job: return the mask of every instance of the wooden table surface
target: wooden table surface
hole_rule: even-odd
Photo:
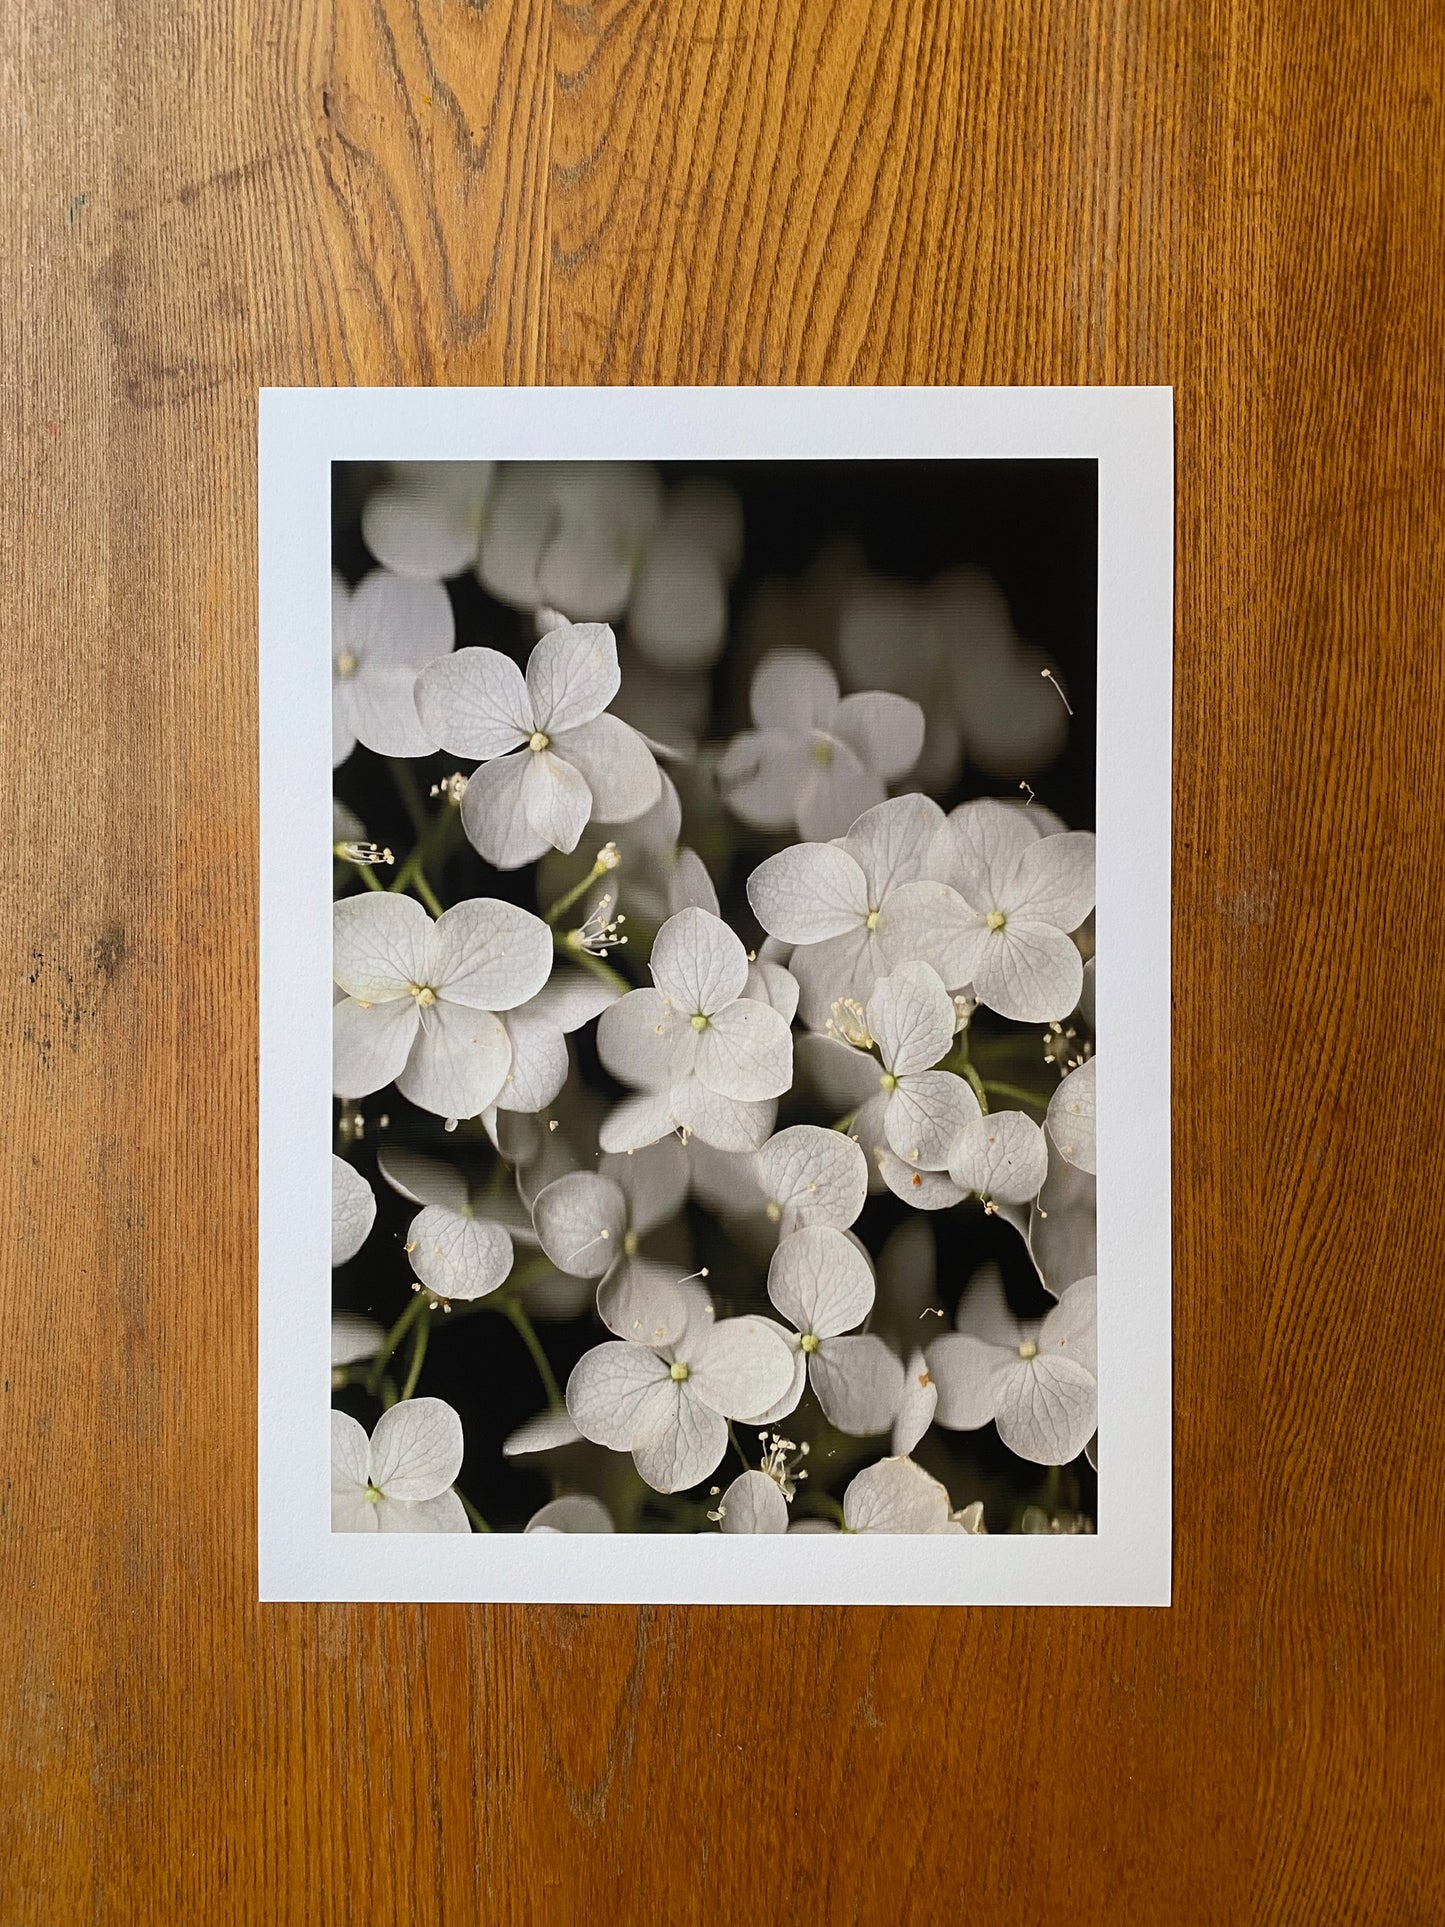
[[[0,25],[4,144],[0,721],[5,813],[0,1739],[0,1921],[8,1923],[835,1922],[1437,1922],[1445,1920],[1441,1112],[1445,1001],[1445,457],[1445,18],[1438,0],[1055,0],[598,0],[151,1],[13,0]],[[256,729],[254,423],[261,383],[1174,383],[1178,414],[1175,1259],[1177,1604],[1168,1612],[285,1607],[255,1604]]]

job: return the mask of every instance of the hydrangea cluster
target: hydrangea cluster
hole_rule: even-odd
[[[1069,828],[1033,791],[1066,744],[1072,710],[1053,664],[1014,633],[1007,600],[975,570],[908,585],[857,570],[823,596],[760,586],[742,623],[746,518],[729,483],[630,464],[441,464],[366,470],[348,570],[333,579],[334,766],[333,1530],[952,1534],[1087,1530],[1097,1428],[1093,833]]]

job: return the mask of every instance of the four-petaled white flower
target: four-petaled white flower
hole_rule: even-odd
[[[828,662],[807,650],[785,649],[765,655],[754,674],[750,697],[754,729],[733,739],[719,767],[719,778],[730,807],[747,824],[774,832],[795,827],[810,842],[841,836],[858,817],[885,798],[888,783],[904,776],[917,760],[924,741],[924,713],[918,704],[892,693],[872,692],[841,698],[836,677]]]
[[[451,1488],[464,1458],[461,1420],[451,1406],[436,1398],[420,1398],[399,1403],[382,1415],[369,1439],[365,1429],[346,1413],[331,1411],[332,1474],[331,1521],[333,1532],[470,1532],[466,1511]]]
[[[553,936],[542,920],[515,906],[487,898],[463,900],[434,921],[415,899],[387,893],[369,893],[341,900],[333,908],[333,976],[346,997],[334,1006],[334,1089],[339,1096],[358,1098],[392,1083],[415,1104],[444,1117],[473,1117],[491,1105],[505,1086],[513,1048],[498,1012],[512,1010],[538,994],[551,971]]]
[[[1096,1137],[1096,1058],[1090,1058],[1063,1079],[1051,1097],[1046,1116],[1047,1132],[1069,1164],[1092,1175],[1097,1171]]]
[[[931,1171],[944,1167],[958,1134],[980,1116],[979,1103],[970,1085],[954,1073],[931,1068],[947,1055],[954,1039],[954,1004],[937,973],[925,963],[905,964],[877,982],[867,1002],[865,1018],[882,1066],[879,1084],[883,1100],[880,1123],[887,1149],[907,1164]]]
[[[761,864],[748,879],[747,898],[765,930],[795,946],[788,967],[800,985],[802,1019],[814,1030],[824,1030],[836,1000],[866,1001],[878,979],[904,963],[927,962],[950,989],[963,986],[976,953],[978,920],[956,891],[926,874],[929,851],[944,816],[927,797],[911,794],[884,802],[860,816],[839,843],[809,842],[792,846]]]
[[[461,805],[462,823],[471,842],[487,860],[502,870],[518,869],[551,849],[573,851],[589,821],[626,822],[643,816],[659,799],[662,779],[650,747],[632,727],[605,712],[620,686],[615,639],[606,624],[565,625],[543,637],[532,651],[525,675],[509,657],[487,648],[465,648],[431,665],[416,681],[416,707],[423,723],[447,753],[478,759],[482,765],[470,778]]]
[[[1071,1284],[1042,1320],[1018,1318],[1008,1307],[998,1267],[988,1264],[972,1280],[959,1305],[955,1333],[938,1338],[927,1350],[928,1368],[938,1388],[937,1422],[948,1429],[973,1430],[995,1421],[1002,1442],[1022,1458],[1045,1466],[1069,1463],[1084,1449],[1097,1427],[1096,1280],[1091,1276]]]
[[[867,1199],[868,1165],[859,1143],[837,1131],[805,1123],[778,1132],[757,1152],[754,1167],[763,1198],[765,1215],[784,1237],[808,1225],[826,1225],[845,1230],[855,1222]]]
[[[345,1160],[333,1154],[332,1163],[332,1267],[336,1268],[355,1256],[367,1238],[375,1220],[377,1207],[375,1196],[368,1181]]]
[[[686,1199],[689,1181],[688,1163],[681,1146],[669,1137],[630,1156],[605,1155],[597,1172],[578,1171],[557,1179],[539,1191],[533,1202],[533,1219],[544,1253],[563,1271],[578,1277],[599,1279],[597,1306],[604,1323],[619,1337],[655,1346],[680,1337],[689,1313],[689,1298],[667,1268],[639,1257],[639,1244],[648,1232],[674,1219]]]
[[[654,987],[631,992],[602,1014],[598,1034],[599,1053],[610,1072],[644,1093],[620,1106],[603,1126],[600,1141],[608,1151],[635,1150],[681,1128],[724,1150],[756,1149],[764,1141],[772,1120],[771,1102],[789,1088],[792,1078],[792,1041],[788,1022],[778,1010],[745,995],[749,965],[742,943],[727,926],[704,910],[689,908],[668,919],[659,931],[650,956]]]
[[[792,1356],[786,1343],[771,1322],[750,1316],[716,1321],[699,1314],[672,1345],[655,1348],[613,1339],[585,1353],[571,1372],[566,1393],[568,1410],[584,1437],[615,1450],[630,1450],[643,1481],[659,1492],[670,1493],[692,1487],[715,1470],[728,1447],[727,1419],[753,1420],[778,1400],[792,1380]]]
[[[407,580],[376,570],[351,589],[339,575],[332,576],[333,765],[340,765],[359,742],[382,755],[406,757],[428,756],[440,745],[418,715],[415,698],[418,673],[431,662],[449,655],[454,644],[454,619],[447,593],[438,583]]]
[[[774,1326],[792,1347],[793,1376],[785,1393],[760,1416],[767,1423],[794,1411],[807,1380],[826,1416],[838,1429],[858,1437],[887,1430],[894,1418],[903,1392],[903,1366],[883,1340],[871,1335],[845,1336],[865,1320],[874,1302],[874,1277],[867,1258],[849,1236],[831,1226],[813,1225],[795,1232],[781,1240],[770,1264],[767,1288],[772,1303],[796,1329],[791,1333]]]
[[[1043,835],[1028,809],[985,799],[960,805],[936,833],[928,858],[929,873],[956,892],[969,909],[970,932],[965,954],[954,960],[954,974],[943,973],[952,990],[971,985],[974,999],[1005,1017],[1028,1022],[1062,1019],[1076,1009],[1083,986],[1083,959],[1068,933],[1079,928],[1095,905],[1094,836],[1090,831]]]

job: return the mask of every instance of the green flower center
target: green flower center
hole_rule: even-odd
[[[670,1367],[669,1375],[672,1380],[680,1383],[686,1381],[690,1375],[688,1365],[681,1361],[676,1361]]]
[[[369,1503],[378,1504],[383,1496],[381,1490],[369,1481],[365,1493],[365,1498]]]
[[[818,738],[813,743],[811,753],[813,761],[821,768],[828,768],[834,759],[834,752],[833,745],[825,738]]]
[[[412,984],[409,989],[418,1006],[424,1008],[432,1006],[437,1002],[437,994],[434,988],[429,986]]]
[[[359,666],[359,659],[351,650],[345,650],[335,660],[335,667],[338,675],[345,680],[355,676]]]
[[[1025,1340],[1018,1346],[1018,1353],[1020,1358],[1025,1361],[1031,1360],[1037,1355],[1038,1349],[1037,1344],[1031,1340]]]
[[[533,732],[528,740],[528,747],[535,753],[539,753],[547,749],[549,745],[549,737],[543,732],[539,730]]]
[[[894,1074],[885,1071],[880,1077],[880,1085],[883,1090],[890,1093],[898,1089],[899,1079]]]
[[[865,918],[865,928],[870,931],[875,930],[878,924],[881,912],[875,908],[870,908]]]
[[[705,1014],[698,1013],[692,1016],[690,1020],[691,1025],[694,1030],[700,1033],[708,1027],[709,1019]]]
[[[800,1345],[803,1352],[809,1354],[816,1352],[821,1342],[819,1336],[809,1331],[801,1336]]]
[[[999,910],[992,910],[988,915],[986,921],[989,930],[995,932],[1001,930],[1006,926],[1007,918],[1005,913]]]
[[[628,1230],[623,1237],[623,1248],[625,1255],[630,1257],[636,1254],[639,1242],[638,1234],[633,1230]]]

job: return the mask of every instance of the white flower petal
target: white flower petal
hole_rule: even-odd
[[[691,1393],[691,1385],[672,1385],[672,1398],[656,1401],[660,1413],[633,1445],[633,1460],[640,1475],[650,1487],[664,1494],[684,1490],[707,1478],[720,1463],[727,1446],[726,1420]]]
[[[528,821],[522,802],[523,783],[532,758],[530,752],[509,755],[483,765],[471,775],[461,802],[461,816],[464,830],[473,847],[498,870],[511,871],[537,860],[551,847],[546,837],[539,835]]]
[[[414,899],[385,892],[370,892],[341,900],[333,906],[333,977],[343,990],[363,1003],[376,1004],[392,999],[410,997],[413,986],[426,983],[432,923],[424,907]]]
[[[368,1181],[345,1160],[332,1154],[332,1268],[345,1263],[358,1252],[368,1236],[376,1217],[376,1198]]]
[[[928,1070],[948,1054],[953,1044],[956,1014],[952,999],[937,973],[926,964],[910,963],[901,965],[876,983],[868,1000],[866,1013],[869,1032],[878,1043],[884,1066],[897,1077]]]
[[[524,1529],[525,1533],[545,1532],[599,1534],[614,1533],[615,1526],[607,1507],[593,1495],[576,1493],[564,1495],[545,1504],[532,1516]]]
[[[913,1166],[893,1153],[885,1143],[864,1141],[876,1161],[880,1173],[889,1190],[916,1209],[931,1211],[947,1209],[963,1201],[968,1194],[958,1189],[944,1171],[932,1171]]]
[[[694,1075],[711,1091],[723,1097],[752,1102],[780,1097],[792,1084],[792,1037],[786,1020],[769,1006],[741,998],[712,1015],[698,1039]]]
[[[744,823],[762,830],[783,831],[796,826],[798,794],[810,767],[810,748],[805,739],[775,731],[746,731],[733,738],[718,766],[718,781],[730,810]]]
[[[573,1368],[566,1389],[567,1410],[584,1438],[616,1450],[630,1450],[634,1438],[664,1422],[675,1392],[668,1365],[647,1347],[611,1340],[586,1352]]]
[[[678,851],[676,865],[668,881],[668,902],[670,915],[688,908],[696,908],[715,917],[719,915],[720,907],[716,889],[703,861],[694,850],[683,848]]]
[[[1066,933],[1078,929],[1095,905],[1095,836],[1089,832],[1069,832],[1041,837],[1023,851],[1000,908],[1027,921],[1050,923]]]
[[[1013,1377],[1028,1370],[1016,1352],[986,1343],[968,1333],[945,1333],[927,1348],[928,1369],[938,1390],[937,1423],[951,1430],[976,1430],[992,1421]]]
[[[520,788],[521,802],[529,827],[551,847],[567,853],[574,850],[593,813],[593,795],[581,772],[569,762],[547,750],[538,753],[526,752]]]
[[[411,997],[368,1006],[348,998],[333,1007],[333,1090],[338,1096],[360,1098],[394,1081],[403,1072],[419,1027],[419,1010]]]
[[[789,1515],[787,1502],[777,1481],[760,1471],[750,1470],[743,1473],[730,1484],[723,1495],[718,1508],[722,1515],[721,1530],[726,1534],[785,1534],[788,1528]]]
[[[579,1441],[582,1436],[570,1414],[566,1410],[542,1413],[526,1421],[507,1436],[501,1447],[503,1458],[518,1457],[561,1448]]]
[[[1050,1099],[1046,1119],[1048,1133],[1066,1160],[1083,1171],[1093,1174],[1097,1169],[1096,1134],[1096,1058],[1090,1058],[1064,1078]]]
[[[752,680],[750,701],[753,720],[759,728],[797,734],[826,730],[839,704],[838,682],[830,665],[821,657],[807,650],[783,649],[770,652],[759,663]]]
[[[390,1499],[416,1501],[433,1499],[452,1485],[461,1469],[464,1446],[462,1424],[456,1411],[442,1400],[426,1397],[403,1401],[382,1414],[370,1438],[371,1481]]]
[[[929,874],[953,886],[980,915],[1004,906],[1021,855],[1040,839],[1041,825],[1032,813],[1007,802],[980,798],[954,809],[934,837],[928,859]]]
[[[957,1133],[979,1116],[978,1100],[965,1080],[948,1072],[928,1071],[905,1076],[890,1097],[884,1112],[884,1134],[890,1149],[906,1163],[934,1173],[945,1168]]]
[[[744,994],[748,998],[768,1004],[779,1013],[790,1026],[797,1012],[800,987],[790,971],[781,964],[765,958],[760,958],[757,962],[750,964]]]
[[[526,682],[515,661],[493,649],[468,647],[428,663],[417,677],[415,698],[419,719],[436,744],[452,755],[483,760],[500,757],[524,742],[535,728]]]
[[[988,932],[981,942],[971,970],[971,980],[976,1000],[1003,1016],[1026,1022],[1045,1022],[1066,1017],[1075,1008],[1082,985],[1082,960],[1072,940],[1051,925],[1011,917],[1004,928]]]
[[[1078,1280],[1065,1290],[1058,1304],[1049,1311],[1039,1328],[1037,1339],[1040,1357],[1071,1358],[1097,1377],[1096,1278],[1089,1276]]]
[[[1063,1465],[1077,1457],[1097,1428],[1097,1385],[1093,1374],[1073,1358],[1041,1354],[1006,1379],[1000,1389],[995,1416],[1000,1438],[1017,1456],[1041,1465]]]
[[[598,1027],[598,1052],[604,1067],[621,1081],[646,1089],[660,1090],[687,1076],[695,1059],[697,1036],[683,1013],[671,1006],[660,989],[645,988],[630,992],[602,1013]]]
[[[927,877],[927,861],[932,842],[944,819],[938,805],[924,795],[912,793],[880,803],[860,816],[850,827],[843,844],[865,875],[870,906],[877,908],[902,885],[919,881]]]
[[[331,1531],[349,1533],[374,1533],[378,1531],[377,1504],[368,1498],[364,1487],[352,1485],[339,1486],[333,1485],[331,1499]]]
[[[417,464],[373,492],[363,507],[361,522],[363,538],[369,551],[386,567],[402,575],[437,583],[460,574],[476,562],[483,508],[493,472],[492,463],[454,464]]]
[[[1047,1289],[1057,1298],[1074,1281],[1097,1272],[1097,1186],[1094,1176],[1068,1163],[1046,1130],[1049,1146],[1049,1174],[1030,1212],[1028,1239],[1030,1254]]]
[[[478,578],[493,596],[515,608],[534,609],[545,600],[537,577],[544,547],[556,518],[552,464],[505,464],[490,498],[477,566]]]
[[[846,1489],[843,1502],[846,1527],[852,1532],[920,1535],[941,1533],[949,1522],[950,1504],[947,1489],[909,1458],[887,1458],[857,1474]]]
[[[638,1259],[623,1257],[600,1283],[596,1296],[598,1313],[606,1327],[619,1338],[642,1345],[660,1347],[674,1344],[685,1333],[692,1304],[686,1292],[680,1288],[674,1273],[661,1266]]]
[[[410,1224],[407,1246],[412,1269],[419,1280],[437,1296],[461,1302],[477,1300],[495,1291],[511,1272],[513,1261],[512,1241],[501,1226],[457,1214],[439,1206],[426,1206]]]
[[[349,646],[363,671],[388,666],[415,674],[432,661],[451,652],[456,630],[449,596],[438,582],[407,580],[383,569],[371,572],[359,582],[351,595],[347,627]],[[413,715],[414,728],[425,737],[418,719]]]
[[[949,990],[960,989],[975,979],[978,958],[989,932],[956,892],[930,879],[898,886],[889,896],[879,918],[876,935],[890,971],[909,961],[929,964]]]
[[[951,1179],[963,1189],[1003,1203],[1023,1204],[1036,1197],[1047,1176],[1048,1162],[1046,1139],[1040,1127],[1020,1111],[1001,1111],[977,1118],[959,1130],[949,1153],[948,1166]]]
[[[849,695],[840,703],[831,725],[832,733],[847,743],[855,751],[865,766],[887,781],[896,781],[914,767],[922,751],[925,732],[925,714],[920,704],[891,693],[871,692]]]
[[[792,1361],[792,1377],[786,1389],[775,1402],[761,1410],[747,1415],[747,1423],[755,1425],[771,1425],[792,1413],[797,1407],[807,1386],[808,1355],[802,1350],[797,1333],[768,1318],[756,1318],[755,1322],[764,1325],[788,1347]]]
[[[712,1016],[740,998],[746,985],[748,967],[746,951],[735,933],[717,917],[697,908],[688,908],[669,918],[658,931],[651,953],[650,966],[655,985],[684,1018],[696,1014]]]
[[[687,1154],[676,1140],[669,1138],[633,1155],[607,1155],[600,1161],[599,1172],[619,1185],[627,1202],[627,1220],[631,1230],[639,1237],[674,1218],[685,1204],[689,1185],[689,1164]]]
[[[471,1529],[465,1510],[456,1494],[449,1489],[430,1499],[411,1502],[399,1500],[386,1493],[374,1507],[378,1531],[384,1533],[470,1533]]]
[[[373,1320],[356,1313],[342,1311],[333,1313],[331,1318],[330,1363],[333,1368],[343,1367],[372,1358],[383,1342],[385,1335],[380,1325]]]
[[[663,535],[650,544],[633,582],[628,613],[628,637],[642,655],[657,666],[678,670],[707,667],[721,654],[727,623],[726,583],[716,556],[686,537]]]
[[[433,928],[426,980],[445,1002],[496,1012],[512,1010],[538,994],[549,979],[554,948],[551,933],[541,919],[515,905],[491,898],[466,899],[444,912]]]
[[[650,1145],[676,1131],[680,1122],[674,1111],[672,1089],[665,1088],[658,1091],[645,1091],[615,1107],[600,1128],[598,1142],[603,1151],[615,1153],[635,1151]]]
[[[618,619],[626,609],[632,575],[630,546],[615,528],[599,525],[590,517],[583,522],[569,521],[547,543],[538,570],[538,586],[545,603],[577,620],[579,626],[597,627]]]
[[[511,1060],[511,1046],[504,1025],[493,1012],[440,1001],[428,1009],[416,1032],[408,1062],[395,1079],[397,1089],[415,1104],[445,1118],[472,1118],[491,1105],[502,1089]]]
[[[581,1278],[600,1278],[620,1257],[627,1224],[626,1202],[620,1187],[608,1178],[585,1170],[562,1177],[540,1190],[532,1203],[533,1221],[544,1253],[562,1271]]]
[[[662,776],[651,748],[638,732],[618,716],[606,715],[552,737],[552,746],[558,756],[575,766],[586,780],[593,797],[593,817],[602,824],[630,823],[644,817],[662,795]]]
[[[543,1019],[565,1034],[572,1034],[618,1001],[620,993],[582,969],[559,965],[538,994],[516,1012],[518,1016]]]
[[[810,1031],[794,1038],[795,1059],[800,1077],[809,1083],[824,1108],[831,1114],[842,1116],[881,1095],[878,1062],[868,1053],[854,1048],[833,1037]]]
[[[688,1331],[675,1348],[690,1368],[686,1385],[691,1396],[725,1417],[747,1419],[773,1405],[793,1381],[793,1355],[790,1345],[762,1318],[729,1318]]]
[[[844,1333],[862,1323],[872,1307],[876,1290],[869,1261],[841,1231],[830,1226],[817,1225],[803,1228],[781,1239],[769,1267],[767,1290],[773,1305],[803,1333],[825,1338]]]
[[[606,709],[621,686],[616,644],[612,630],[604,623],[592,622],[564,626],[543,637],[533,649],[526,671],[526,686],[535,727],[552,737],[593,721]]]
[[[804,765],[796,796],[796,820],[800,835],[808,842],[824,842],[842,835],[859,816],[883,801],[886,791],[883,779],[865,767],[851,747],[840,740],[818,745]]]
[[[932,1424],[938,1402],[938,1391],[930,1373],[922,1350],[915,1347],[905,1368],[903,1391],[893,1423],[891,1446],[894,1456],[905,1456],[912,1452]]]
[[[365,1430],[355,1419],[333,1408],[330,1415],[331,1437],[331,1478],[333,1494],[364,1491],[370,1477],[370,1444]]]
[[[757,1176],[768,1204],[775,1210],[784,1236],[811,1224],[845,1228],[853,1224],[866,1202],[868,1174],[866,1157],[858,1144],[839,1131],[806,1124],[791,1127],[772,1136],[757,1155]]]
[[[837,1019],[832,1005],[841,998],[865,1005],[879,977],[887,973],[890,965],[873,933],[860,924],[855,930],[822,942],[798,946],[791,959],[790,968],[799,986],[799,1013],[805,1023],[816,1030],[825,1030],[830,1019]]]
[[[529,1014],[535,1007],[535,998],[522,1009],[513,1012],[504,1020],[512,1050],[511,1064],[497,1102],[506,1111],[535,1113],[553,1102],[562,1089],[570,1067],[565,1035],[553,1022]]]
[[[766,930],[788,942],[809,945],[858,931],[870,912],[863,870],[845,851],[825,842],[797,844],[762,863],[748,878],[747,899]]]
[[[995,1262],[988,1262],[978,1268],[967,1282],[956,1311],[955,1326],[959,1332],[978,1338],[981,1342],[1014,1352],[1024,1335],[1024,1326],[1008,1306],[1001,1270]]]
[[[724,1151],[752,1151],[758,1149],[771,1132],[776,1116],[776,1103],[772,1100],[753,1102],[728,1098],[711,1090],[695,1077],[690,1077],[672,1089],[669,1099],[673,1119],[706,1143]],[[605,1149],[624,1148],[611,1144],[603,1144]]]
[[[810,1382],[826,1417],[838,1429],[852,1436],[868,1436],[890,1429],[903,1396],[904,1371],[901,1362],[881,1338],[871,1335],[827,1337],[812,1356],[809,1365]]]
[[[377,1165],[381,1176],[399,1195],[418,1205],[441,1205],[459,1212],[465,1212],[469,1201],[469,1186],[461,1172],[448,1163],[409,1150],[388,1146],[377,1151]]]

